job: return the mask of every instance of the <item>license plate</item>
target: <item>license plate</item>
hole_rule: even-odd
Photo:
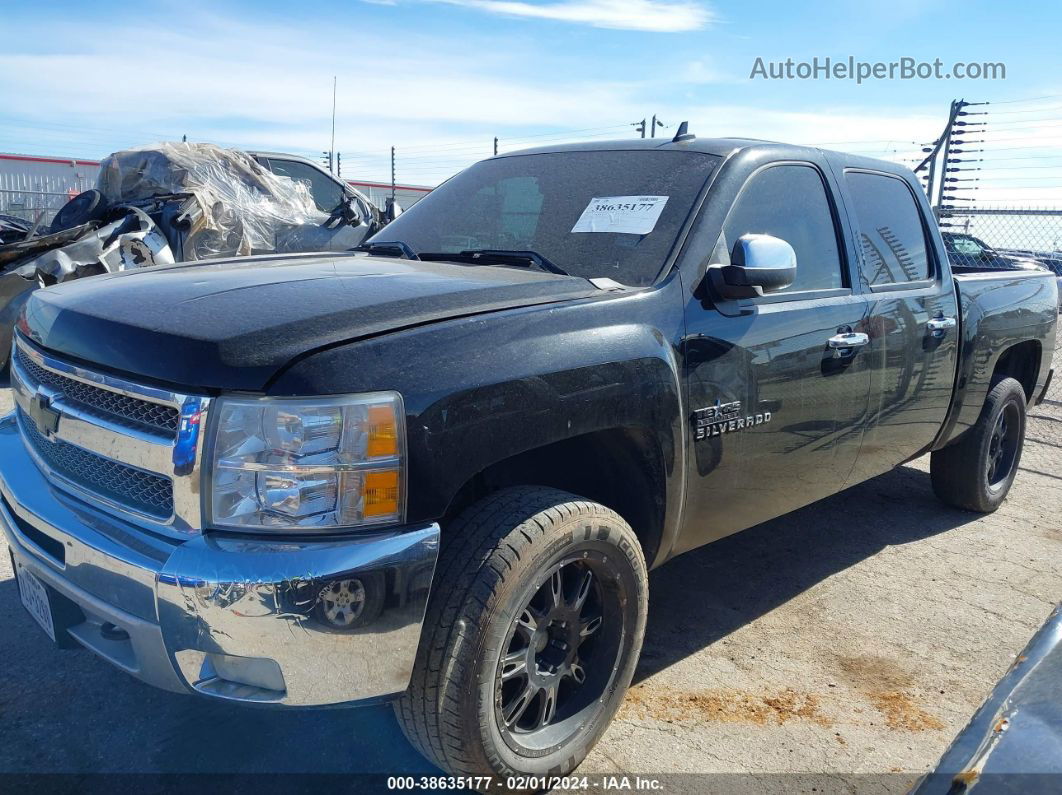
[[[54,642],[55,638],[55,631],[46,586],[32,573],[18,562],[17,567],[17,579],[22,603],[30,614]]]

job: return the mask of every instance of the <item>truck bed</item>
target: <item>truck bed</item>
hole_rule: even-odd
[[[1058,317],[1058,288],[1055,276],[1049,271],[1013,270],[973,267],[953,267],[953,276],[960,307],[960,357],[951,409],[937,444],[938,448],[948,443],[976,422],[992,382],[1001,352],[1020,344],[1038,346],[1039,371],[1032,374],[1031,381],[1035,386],[1028,396],[1031,403],[1038,399],[1051,365],[1055,341],[1055,328]]]

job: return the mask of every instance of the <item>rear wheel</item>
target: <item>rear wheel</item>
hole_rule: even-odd
[[[447,530],[410,687],[395,708],[405,734],[422,753],[449,773],[469,775],[563,775],[575,768],[600,737],[620,705],[634,671],[644,634],[647,602],[646,567],[637,537],[614,511],[552,488],[524,487],[500,491],[470,508]]]
[[[995,511],[1007,496],[1018,468],[1024,443],[1026,420],[1026,395],[1020,383],[1012,378],[1002,378],[995,383],[988,396],[978,422],[956,443],[931,454],[931,475],[934,492],[944,502],[955,507],[985,513]]]

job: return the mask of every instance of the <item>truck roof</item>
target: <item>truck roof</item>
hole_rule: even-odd
[[[496,156],[501,157],[574,151],[668,150],[699,152],[724,158],[740,152],[769,152],[779,159],[807,157],[810,152],[819,152],[844,165],[872,167],[877,170],[906,175],[912,173],[905,166],[889,161],[812,146],[807,146],[743,137],[723,137],[703,138],[690,136],[678,141],[668,138],[626,139],[550,145],[508,152]]]

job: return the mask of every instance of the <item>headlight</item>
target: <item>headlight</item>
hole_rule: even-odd
[[[215,401],[208,515],[213,527],[265,530],[326,530],[402,521],[404,510],[404,421],[401,398],[396,392],[387,392],[329,398],[262,399],[226,397]]]

